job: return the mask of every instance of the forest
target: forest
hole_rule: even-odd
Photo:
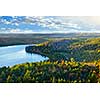
[[[19,64],[12,67],[4,67],[0,68],[0,82],[3,83],[99,83],[100,81],[100,63],[95,63],[95,66],[91,66],[84,63],[80,63],[73,60],[75,59],[71,59],[70,61],[65,61],[63,60],[59,62],[57,61],[53,61],[55,62],[48,61],[33,63],[29,63]]]
[[[48,40],[33,46],[28,46],[25,48],[26,52],[30,53],[34,53],[41,54],[41,55],[49,57],[49,60],[31,63],[27,62],[22,64],[18,64],[11,67],[12,66],[5,67],[7,66],[0,68],[0,82],[3,83],[44,83],[99,83],[100,81],[100,38],[91,38],[87,39],[83,38],[82,39],[72,38],[60,38],[58,39],[50,39]]]
[[[55,39],[70,38],[79,38],[77,39],[82,38],[96,38],[100,37],[100,35],[98,32],[97,34],[93,33],[77,33],[73,32],[75,33],[66,33],[68,34],[60,33],[42,33],[44,34],[34,33],[35,34],[30,33],[26,34],[22,33],[17,34],[19,33],[11,34],[13,33],[4,33],[6,34],[1,33],[0,36],[0,46],[6,46],[13,45],[28,44],[36,44],[40,43],[53,39],[54,40]]]
[[[54,61],[58,60],[59,61],[63,59],[64,60],[71,60],[69,59],[73,58],[76,60],[74,61],[85,62],[91,62],[97,60],[99,60],[100,58],[100,38],[83,39],[79,39],[75,38],[73,39],[55,39],[51,40],[38,44],[34,46],[30,46],[26,47],[26,52],[32,53],[36,53],[46,56],[50,58],[50,60]]]

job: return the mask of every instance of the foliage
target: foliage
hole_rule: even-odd
[[[36,53],[49,57],[49,60],[47,61],[33,63],[29,63],[19,64],[12,67],[4,67],[0,68],[0,82],[17,83],[30,83],[28,82],[37,83],[78,83],[95,83],[100,82],[100,38],[96,38],[94,39],[59,39],[47,41],[43,43],[38,44],[34,46],[30,46],[26,47],[26,51],[30,53]]]
[[[83,62],[84,61],[89,62],[93,61],[98,60],[100,59],[100,38],[96,38],[92,39],[80,39],[82,40],[78,39],[62,39],[54,40],[42,43],[36,46],[32,46],[26,47],[26,52],[32,53],[36,53],[40,54],[44,56],[46,56],[50,58],[50,60],[54,61],[58,60],[59,61],[63,59],[64,60],[71,60],[69,59],[73,58],[77,61]]]
[[[99,77],[100,73],[100,69],[99,64],[97,64],[94,66],[90,66],[84,63],[81,63],[77,62],[73,59],[70,60],[72,61],[65,61],[63,60],[59,62],[57,61],[51,62],[53,61],[47,61],[32,63],[27,63],[16,65],[12,67],[4,67],[0,68],[0,82],[17,83],[17,82],[20,83],[32,83],[30,82],[35,83],[50,83],[48,82],[53,83],[95,83],[100,82],[100,78]]]

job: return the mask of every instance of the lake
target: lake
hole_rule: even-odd
[[[27,62],[36,62],[43,61],[48,59],[48,57],[45,57],[38,54],[33,54],[35,53],[31,54],[30,54],[25,51],[25,47],[29,45],[13,45],[15,46],[10,46],[0,47],[0,67],[5,66],[12,66],[16,64],[19,64]]]

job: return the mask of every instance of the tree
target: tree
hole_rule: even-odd
[[[25,83],[26,82],[30,82],[31,78],[30,73],[32,72],[28,70],[27,70],[25,74],[23,79]]]
[[[1,82],[5,82],[6,80],[6,75],[4,71],[2,71],[0,77],[1,79],[0,80]]]
[[[15,82],[11,79],[13,78],[9,75],[7,79],[7,83],[10,83]]]

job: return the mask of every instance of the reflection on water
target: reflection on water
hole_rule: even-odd
[[[36,54],[32,54],[26,53],[25,48],[27,45],[16,45],[12,46],[0,47],[0,67],[5,66],[13,66],[13,65],[27,62],[32,62],[43,61],[49,59],[46,57],[44,57],[40,55]]]

